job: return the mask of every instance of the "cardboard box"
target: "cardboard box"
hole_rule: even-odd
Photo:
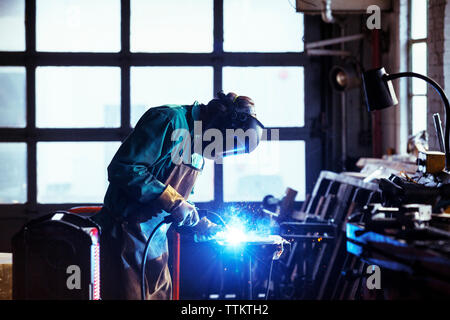
[[[12,300],[12,253],[0,253],[0,300]]]

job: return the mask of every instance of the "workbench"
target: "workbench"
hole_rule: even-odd
[[[389,229],[375,231],[366,229],[364,223],[346,223],[347,252],[358,257],[368,265],[377,265],[382,270],[381,277],[384,288],[392,298],[392,291],[398,298],[398,293],[408,291],[413,296],[402,296],[405,298],[418,297],[416,290],[420,290],[420,296],[450,298],[450,234],[444,230],[433,227],[429,227],[421,229],[401,231]]]

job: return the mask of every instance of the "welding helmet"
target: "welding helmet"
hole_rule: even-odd
[[[237,154],[250,153],[257,147],[261,140],[264,127],[262,123],[256,118],[255,107],[252,99],[245,96],[239,96],[233,93],[224,94],[223,92],[219,92],[216,99],[213,99],[208,105],[209,120],[207,122],[205,129],[216,129],[220,131],[222,138],[222,151],[214,150],[212,156],[215,159]]]

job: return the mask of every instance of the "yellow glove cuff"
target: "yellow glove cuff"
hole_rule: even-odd
[[[167,212],[171,212],[174,206],[184,199],[172,186],[168,185],[167,186],[161,194],[158,199],[158,200],[161,205],[162,209],[166,211]]]

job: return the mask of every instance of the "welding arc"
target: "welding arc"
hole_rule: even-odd
[[[141,265],[141,300],[145,300],[146,293],[145,272],[148,250],[152,239],[158,229],[164,224],[172,222],[171,219],[170,221],[171,216],[167,216],[164,220],[159,223],[153,230],[147,240],[145,248],[143,254]]]

